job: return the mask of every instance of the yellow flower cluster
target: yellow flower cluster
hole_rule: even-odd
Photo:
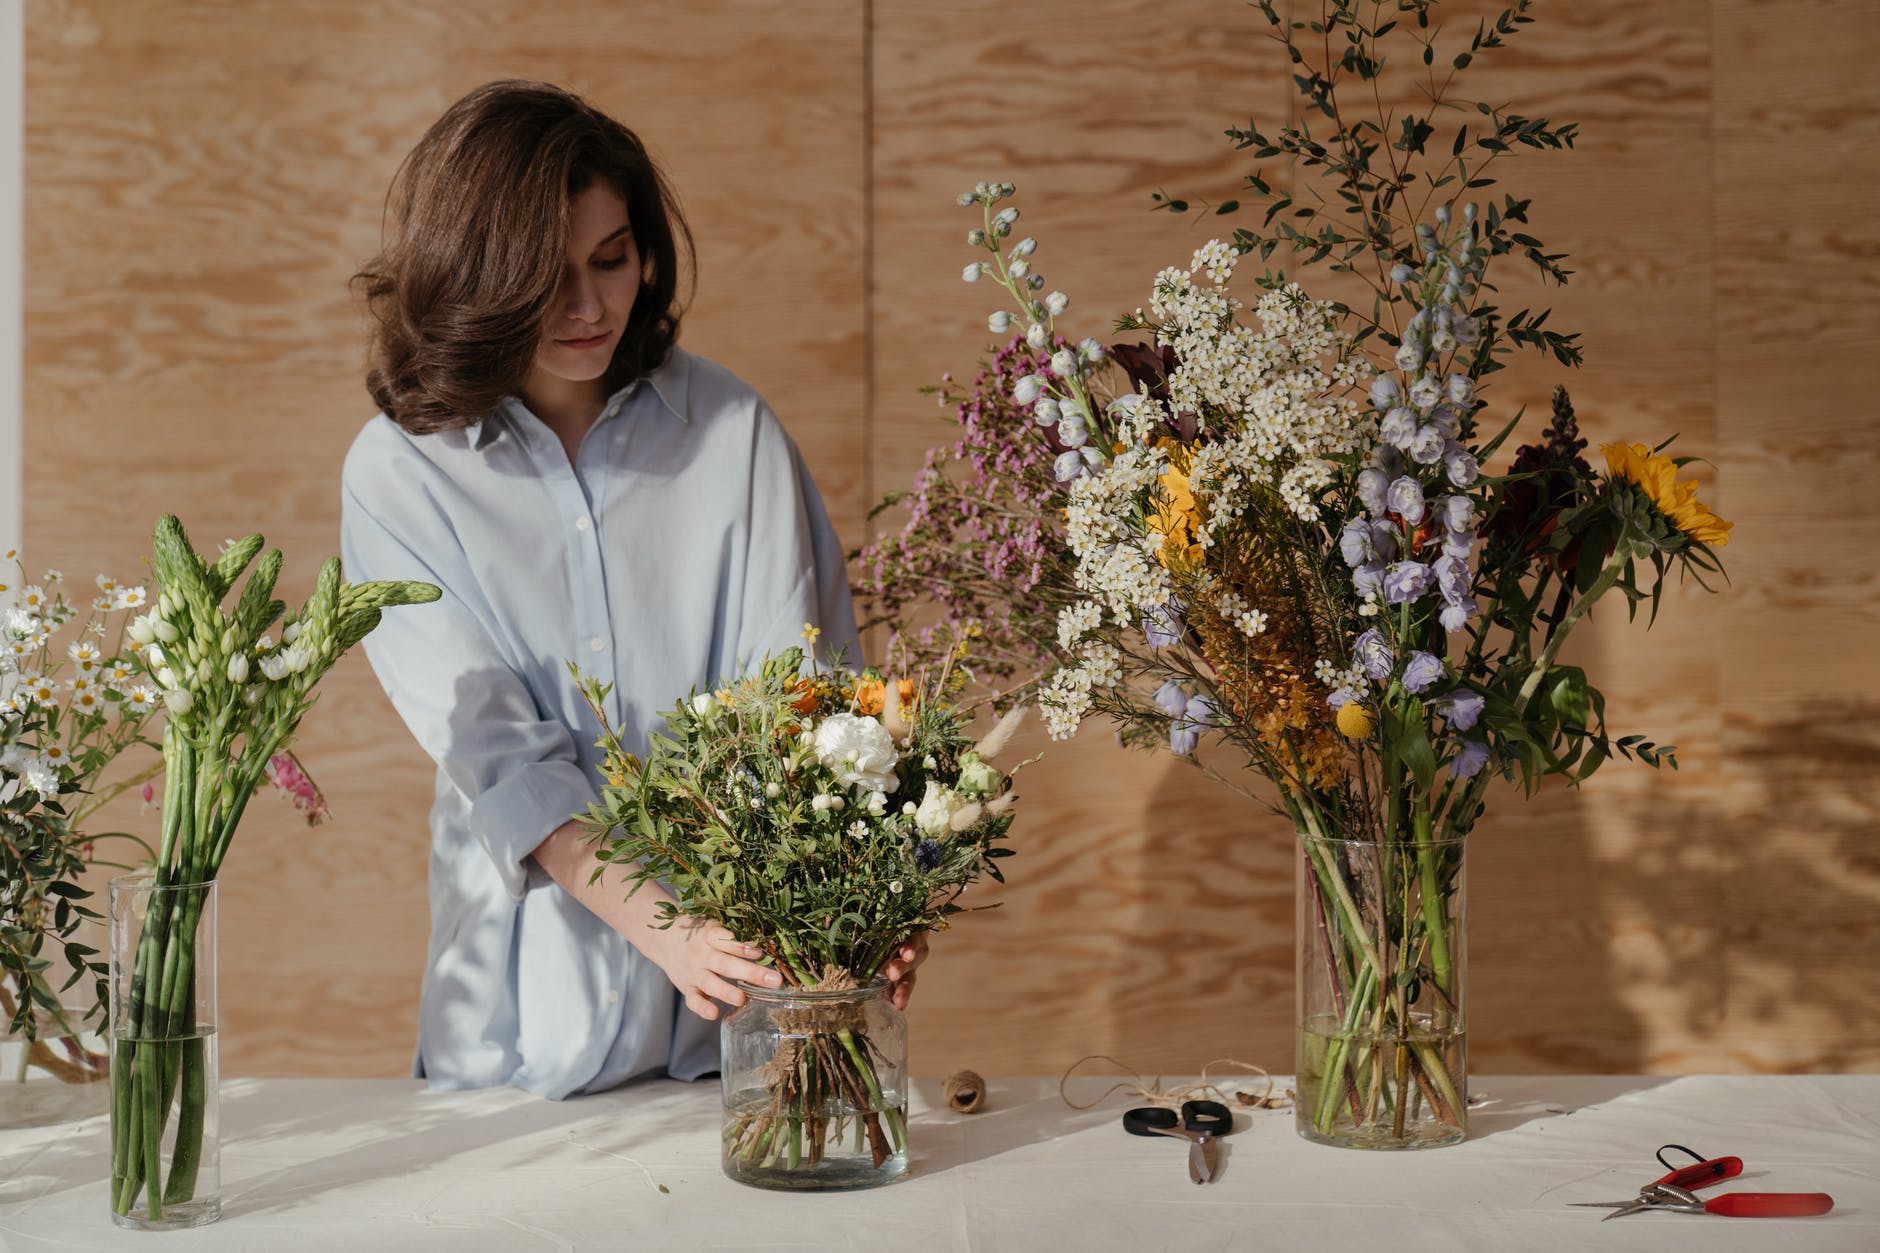
[[[1654,453],[1644,444],[1613,443],[1601,445],[1612,477],[1625,479],[1643,490],[1662,514],[1694,541],[1715,546],[1725,546],[1733,523],[1723,520],[1696,499],[1697,485],[1693,482],[1677,482],[1677,463],[1669,456]]]
[[[1146,524],[1150,532],[1165,537],[1156,555],[1158,562],[1168,569],[1172,558],[1178,557],[1189,566],[1199,565],[1205,552],[1198,542],[1198,534],[1204,520],[1187,473],[1187,459],[1178,448],[1172,450],[1170,467],[1159,478],[1159,498],[1154,501]]]

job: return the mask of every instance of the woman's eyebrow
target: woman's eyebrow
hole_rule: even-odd
[[[593,250],[597,251],[622,236],[630,233],[631,229],[630,223],[622,225],[598,242]]]

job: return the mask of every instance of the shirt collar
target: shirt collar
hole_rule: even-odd
[[[604,421],[623,409],[644,385],[648,385],[662,406],[682,422],[690,423],[687,409],[690,367],[688,355],[675,345],[665,362],[649,375],[633,380],[610,395],[599,419]],[[472,447],[478,451],[486,449],[501,436],[503,424],[492,419],[513,408],[524,408],[519,397],[507,396],[499,405],[497,410],[468,429]]]

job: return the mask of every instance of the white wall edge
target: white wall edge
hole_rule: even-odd
[[[24,543],[22,481],[23,449],[23,325],[24,81],[24,8],[22,0],[0,0],[0,550]]]

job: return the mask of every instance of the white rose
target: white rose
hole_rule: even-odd
[[[819,763],[834,773],[844,786],[858,786],[870,791],[891,792],[899,786],[893,770],[899,758],[890,734],[880,721],[872,717],[838,713],[825,718],[815,730],[814,745]]]
[[[938,782],[929,780],[926,785],[926,791],[916,811],[914,818],[916,826],[923,834],[937,838],[945,837],[952,832],[952,821],[955,814],[967,804],[967,799]]]

